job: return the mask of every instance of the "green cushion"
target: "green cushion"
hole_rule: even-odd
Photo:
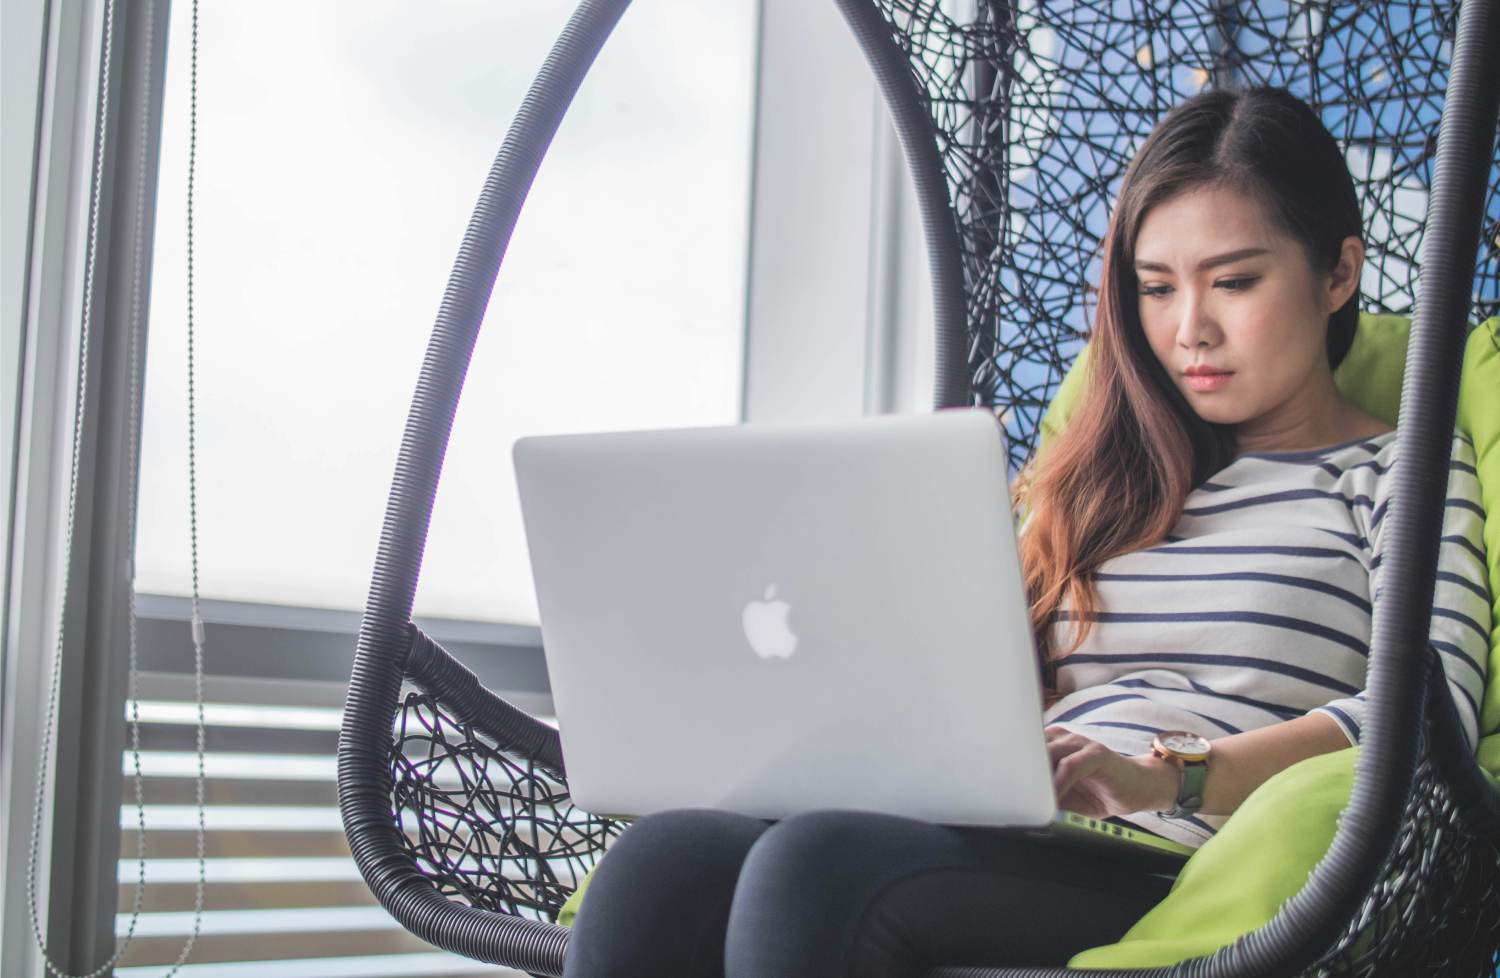
[[[1486,514],[1484,534],[1492,600],[1492,622],[1488,682],[1481,706],[1479,758],[1482,766],[1496,779],[1500,780],[1500,708],[1500,317],[1491,317],[1472,332],[1467,343],[1458,406],[1458,427],[1473,438],[1483,507]]]
[[[560,909],[556,923],[566,927],[571,927],[581,904],[585,892],[593,874],[592,868],[579,883],[578,887],[570,896]]]
[[[1253,792],[1224,826],[1188,860],[1168,896],[1141,919],[1116,943],[1078,952],[1068,965],[1080,969],[1162,966],[1205,955],[1262,926],[1298,890],[1327,849],[1351,791],[1358,750],[1357,746],[1305,760],[1278,773]],[[1500,781],[1500,319],[1489,319],[1472,332],[1466,346],[1459,401],[1458,427],[1474,439],[1482,498],[1487,517],[1484,531],[1492,597],[1495,601],[1488,684],[1481,707],[1479,760],[1490,775]],[[1404,317],[1361,314],[1354,347],[1334,375],[1343,393],[1367,412],[1395,424],[1409,323]],[[1062,428],[1072,399],[1082,388],[1076,363],[1043,422],[1049,438]]]

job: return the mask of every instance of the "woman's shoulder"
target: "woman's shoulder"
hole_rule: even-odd
[[[1396,427],[1377,417],[1357,410],[1347,425],[1347,434],[1340,444],[1353,445],[1378,446],[1380,453],[1394,457],[1397,444]],[[1449,441],[1453,460],[1472,462],[1475,450],[1472,438],[1456,426]]]
[[[1399,452],[1397,429],[1387,427],[1384,431],[1366,436],[1360,444],[1384,464],[1380,469],[1380,474],[1385,475],[1397,459]],[[1453,469],[1472,472],[1476,461],[1476,450],[1472,437],[1456,426],[1452,430],[1449,442],[1450,465]]]
[[[1386,496],[1394,484],[1394,474],[1400,455],[1399,437],[1395,428],[1386,429],[1350,443],[1324,460],[1327,472],[1342,481],[1352,481],[1366,491]],[[1460,493],[1477,492],[1477,486],[1468,486],[1464,478],[1459,478],[1460,487],[1451,486],[1455,476],[1477,477],[1476,449],[1471,436],[1455,426],[1452,430],[1449,443],[1450,488],[1456,488]]]
[[[1346,470],[1347,489],[1368,497],[1373,503],[1372,540],[1380,536],[1381,517],[1389,505],[1397,482],[1395,476],[1400,460],[1396,434],[1390,434],[1378,439],[1386,443],[1364,463],[1355,463]],[[1472,437],[1455,426],[1449,440],[1446,521],[1453,516],[1454,507],[1482,512],[1481,491],[1478,479],[1476,451]]]

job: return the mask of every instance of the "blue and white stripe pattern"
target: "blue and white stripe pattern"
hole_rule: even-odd
[[[1163,729],[1189,729],[1212,740],[1319,711],[1333,718],[1353,743],[1359,743],[1374,594],[1380,589],[1383,520],[1390,501],[1397,447],[1395,431],[1307,452],[1243,453],[1188,496],[1179,522],[1161,544],[1107,561],[1097,575],[1101,611],[1084,645],[1058,662],[1058,699],[1043,717],[1129,755],[1148,753],[1153,735]],[[1478,708],[1485,683],[1491,613],[1482,532],[1484,518],[1471,439],[1454,433],[1431,634],[1470,745],[1476,744]],[[1137,812],[1122,820],[1189,845],[1202,845],[1228,818],[1208,815],[1175,821]],[[1054,647],[1065,647],[1075,625],[1066,602],[1052,633]]]

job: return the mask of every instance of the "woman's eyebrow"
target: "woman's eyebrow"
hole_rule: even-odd
[[[1198,264],[1198,270],[1203,270],[1230,263],[1246,258],[1269,253],[1267,249],[1259,247],[1250,247],[1225,253],[1205,259]],[[1170,273],[1171,269],[1162,263],[1151,261],[1137,260],[1133,266],[1138,270],[1158,271]]]

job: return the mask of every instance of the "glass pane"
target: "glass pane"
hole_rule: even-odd
[[[399,439],[431,324],[481,182],[533,77],[573,9],[567,2],[276,2],[203,5],[200,13],[198,165],[195,187],[195,339],[201,590],[207,596],[353,609],[363,606]],[[755,1],[655,0],[630,7],[596,62],[543,163],[500,272],[449,449],[417,598],[417,613],[536,624],[536,609],[509,454],[514,439],[525,434],[737,423],[740,413],[756,18]],[[190,587],[185,458],[185,224],[190,4],[174,4],[169,50],[144,421],[137,579],[141,591],[183,595]]]

